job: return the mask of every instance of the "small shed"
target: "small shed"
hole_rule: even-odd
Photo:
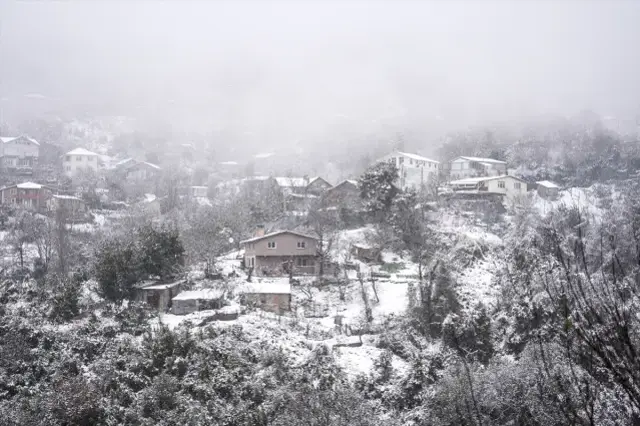
[[[280,313],[291,310],[291,285],[287,282],[258,282],[256,283],[248,283],[240,290],[241,294],[241,302],[246,305],[258,307],[264,310],[272,312]]]
[[[538,195],[544,198],[553,199],[557,197],[559,192],[560,187],[556,183],[549,181],[545,180],[536,182]]]
[[[184,315],[203,310],[212,310],[219,309],[223,306],[224,291],[217,289],[203,289],[199,290],[195,290],[185,291],[180,293],[172,299],[172,313],[176,315]]]
[[[382,251],[380,247],[373,246],[361,243],[352,244],[351,249],[351,254],[356,258],[361,261],[368,262],[377,263],[381,261],[381,251]]]
[[[176,281],[178,282],[166,283],[143,283],[137,290],[137,300],[144,302],[157,309],[160,311],[165,311],[171,308],[173,298],[179,294],[184,283],[184,281]]]

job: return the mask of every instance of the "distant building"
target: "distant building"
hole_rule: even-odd
[[[292,193],[304,195],[308,194],[318,196],[331,187],[332,185],[324,179],[320,177],[275,177],[276,182],[285,194]]]
[[[0,188],[0,204],[30,209],[30,210],[43,211],[47,208],[47,201],[56,193],[55,189],[47,186],[32,182],[25,182]]]
[[[339,208],[346,208],[352,210],[358,210],[362,208],[362,201],[357,180],[345,180],[328,189],[323,195],[324,203],[325,205]]]
[[[191,198],[206,198],[207,196],[208,191],[208,187],[206,186],[190,186],[188,189],[188,196]]]
[[[460,156],[450,162],[449,168],[450,170],[450,178],[453,180],[475,177],[481,177],[505,175],[507,171],[507,163],[504,161],[487,158]]]
[[[282,313],[291,310],[291,285],[286,282],[277,282],[273,283],[265,282],[260,283],[248,283],[240,289],[242,303],[260,308],[264,310],[278,313]]]
[[[558,197],[560,187],[553,182],[544,180],[546,181],[540,181],[536,182],[537,188],[537,192],[541,197],[549,199],[554,199]]]
[[[171,308],[172,303],[172,299],[180,293],[184,284],[183,280],[178,282],[158,284],[160,283],[142,283],[136,286],[136,300],[143,302],[160,311],[164,312]]]
[[[147,162],[141,162],[133,160],[133,162],[129,162],[125,167],[125,175],[127,180],[134,181],[153,181],[158,178],[161,172],[161,167],[155,164]]]
[[[219,309],[223,307],[224,299],[224,291],[216,289],[204,289],[200,290],[183,291],[172,299],[172,313],[176,315],[184,315],[203,310]]]
[[[77,148],[71,151],[70,151],[63,155],[63,171],[66,176],[72,177],[82,170],[92,170],[97,173],[99,167],[98,162],[98,154],[87,150],[83,148]]]
[[[2,169],[13,172],[26,172],[23,174],[31,174],[38,162],[40,149],[40,144],[35,140],[25,136],[18,136],[16,137],[0,137],[0,156]]]
[[[253,196],[258,196],[258,195],[272,190],[279,191],[279,187],[276,180],[272,177],[264,176],[253,176],[248,178],[227,180],[216,185],[215,190],[216,197],[224,199],[231,198],[243,193]]]
[[[55,212],[62,209],[71,217],[79,217],[85,214],[87,210],[85,202],[81,199],[77,197],[69,195],[52,195],[47,201],[47,209],[50,211]]]
[[[280,276],[289,274],[289,268],[293,268],[293,274],[314,274],[316,270],[316,260],[318,256],[318,240],[314,237],[296,232],[284,230],[262,235],[260,230],[255,237],[239,242],[244,248],[244,263],[247,268],[252,268],[255,276]]]
[[[508,198],[512,198],[516,196],[527,194],[527,182],[514,176],[506,175],[501,176],[468,178],[450,182],[451,188],[455,191],[487,193],[502,194]]]
[[[376,163],[383,162],[388,162],[393,164],[397,167],[399,176],[398,177],[397,185],[401,190],[412,189],[419,191],[430,182],[434,181],[438,178],[440,167],[439,161],[434,160],[415,154],[396,151],[377,160]]]

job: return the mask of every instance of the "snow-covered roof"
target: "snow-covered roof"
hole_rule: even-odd
[[[505,161],[497,160],[489,158],[475,157],[464,156],[460,156],[453,160],[454,161],[458,160],[459,159],[464,159],[470,161],[483,163],[492,164],[506,164],[506,162]]]
[[[343,180],[343,181],[328,189],[327,191],[331,191],[340,187],[343,185],[348,184],[354,185],[354,186],[358,187],[358,181],[356,180],[352,180],[346,179],[348,180]]]
[[[308,199],[317,199],[318,197],[317,195],[309,194],[303,194],[289,193],[291,194],[287,194],[287,197],[291,198]]]
[[[545,181],[540,181],[536,182],[537,184],[546,188],[550,188],[551,189],[555,188],[559,188],[559,185],[555,184],[555,183],[550,181],[544,180]]]
[[[159,290],[172,288],[180,285],[184,282],[180,281],[176,281],[178,282],[160,284],[156,284],[148,285],[142,284],[141,288],[144,290]]]
[[[185,291],[180,293],[172,299],[174,300],[212,300],[221,298],[224,294],[224,291],[217,289],[202,289],[200,290],[195,290]]]
[[[397,154],[399,154],[405,157],[420,161],[424,161],[434,163],[439,163],[439,161],[430,159],[416,154],[409,153],[398,151],[397,150]]]
[[[154,194],[149,193],[145,193],[144,195],[144,199],[143,201],[148,203],[153,202],[157,199],[156,195]]]
[[[34,139],[24,136],[16,136],[14,137],[0,137],[0,141],[2,141],[2,143],[8,143],[14,140],[21,138],[25,139],[39,146],[41,144]]]
[[[42,185],[37,183],[31,182],[23,182],[25,183],[20,183],[15,186],[20,189],[40,189],[44,186]]]
[[[98,156],[98,154],[90,151],[84,148],[76,148],[71,151],[68,152],[64,155],[81,155],[94,156]]]
[[[255,155],[254,158],[259,158],[259,159],[272,157],[272,156],[276,155],[273,153],[260,153]]]
[[[220,162],[221,165],[238,165],[238,162],[234,161],[223,161],[225,162]]]
[[[142,164],[144,164],[152,168],[159,170],[161,169],[161,167],[155,164],[147,162],[142,162]]]
[[[247,283],[240,288],[241,293],[258,294],[291,294],[291,284],[288,282],[256,282],[254,283]]]
[[[282,234],[288,233],[291,234],[306,238],[317,240],[315,237],[294,231],[288,230],[281,230],[283,231],[278,231],[266,234],[262,236],[252,238],[241,241],[240,240],[240,244],[244,244],[246,243],[258,241],[263,239],[268,238]]]
[[[282,187],[306,187],[311,181],[310,179],[306,179],[302,177],[275,177],[277,184]]]
[[[75,196],[67,195],[53,195],[52,197],[57,199],[72,200],[82,201],[83,200]]]
[[[502,175],[498,176],[482,177],[467,178],[449,182],[452,185],[473,185],[478,183],[483,182],[499,179],[505,179],[509,178],[517,180],[523,182],[525,181],[515,176],[509,175]]]
[[[126,158],[126,159],[119,161],[114,164],[114,167],[119,167],[128,163],[129,163],[136,160],[132,159],[134,158]]]

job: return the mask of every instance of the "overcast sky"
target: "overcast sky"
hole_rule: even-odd
[[[20,1],[0,0],[0,97],[11,98],[27,93],[38,93],[72,105],[108,106],[111,113],[134,114],[141,111],[224,127],[231,125],[271,134],[318,134],[330,121],[343,120],[378,123],[387,120],[396,124],[455,127],[495,120],[507,120],[523,115],[547,113],[571,114],[583,109],[592,109],[604,115],[634,115],[640,111],[640,1],[556,1],[352,1],[172,1]]]

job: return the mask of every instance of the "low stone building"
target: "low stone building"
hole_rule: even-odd
[[[260,282],[256,283],[248,283],[240,290],[241,294],[241,302],[246,305],[259,308],[268,311],[280,314],[291,310],[291,285],[287,282]]]
[[[224,291],[217,289],[202,289],[200,290],[195,290],[185,291],[180,293],[172,299],[172,313],[179,315],[183,315],[204,310],[211,310],[223,308],[224,298]]]
[[[557,198],[559,191],[560,187],[553,182],[544,180],[546,181],[540,181],[536,182],[537,188],[537,193],[542,197],[548,199],[553,199]]]
[[[146,303],[158,310],[164,312],[171,308],[172,304],[172,299],[180,293],[182,288],[184,285],[184,280],[171,283],[141,283],[138,287],[136,293],[136,300]]]
[[[357,259],[369,263],[376,263],[381,262],[382,258],[381,255],[382,249],[379,247],[362,243],[352,244],[351,249],[351,254]]]

